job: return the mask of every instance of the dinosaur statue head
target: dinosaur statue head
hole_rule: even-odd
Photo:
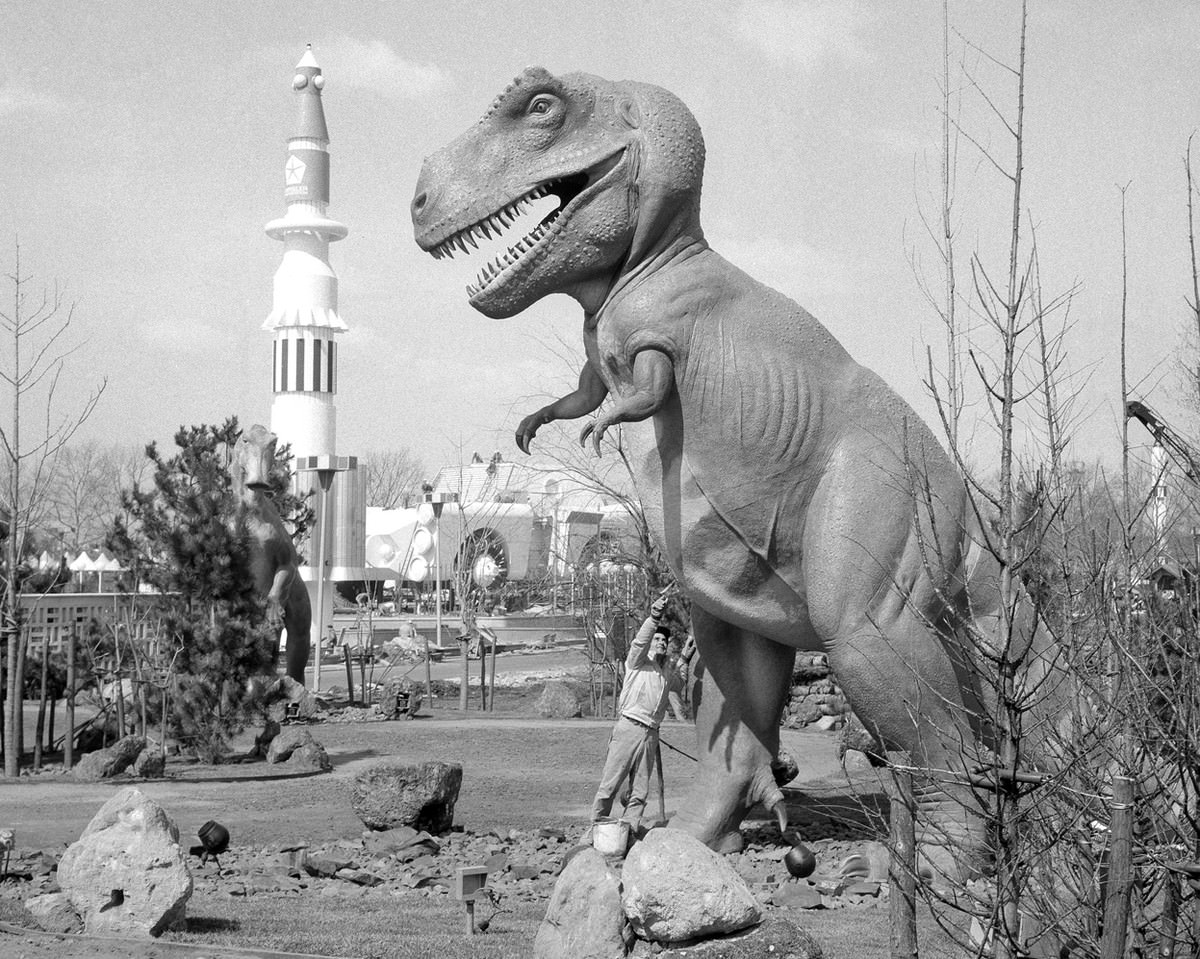
[[[230,472],[235,484],[253,490],[267,491],[271,489],[270,475],[275,465],[277,436],[265,427],[255,424],[241,434],[236,442],[230,467]]]
[[[548,294],[608,289],[621,276],[686,234],[700,240],[699,207],[705,148],[698,124],[686,106],[671,93],[649,84],[611,81],[578,72],[556,77],[540,67],[530,67],[515,79],[472,128],[425,161],[411,206],[416,242],[438,258],[505,231],[529,202],[553,194],[559,204],[522,236],[504,236],[509,249],[484,266],[467,291],[472,305],[491,318],[513,316]]]

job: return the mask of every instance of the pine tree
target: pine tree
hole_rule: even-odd
[[[240,730],[255,704],[253,679],[273,672],[276,658],[275,635],[266,620],[265,600],[256,593],[250,567],[250,542],[240,517],[227,463],[240,431],[235,417],[218,427],[205,425],[181,428],[174,438],[177,453],[165,460],[153,443],[145,451],[154,468],[152,489],[126,491],[123,503],[129,519],[117,518],[108,544],[137,581],[153,587],[175,667],[169,718],[173,735],[207,761],[215,761],[227,746],[228,736]],[[286,448],[277,455],[275,476],[280,512],[301,534],[311,515],[306,503],[290,494]]]

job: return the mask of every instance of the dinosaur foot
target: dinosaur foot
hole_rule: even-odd
[[[671,822],[671,826],[688,832],[716,851],[723,854],[741,851],[746,844],[739,828],[743,819],[752,807],[760,803],[775,815],[782,836],[787,832],[787,814],[783,794],[778,786],[771,765],[763,763],[746,782],[728,773],[717,782],[691,797],[683,811]]]

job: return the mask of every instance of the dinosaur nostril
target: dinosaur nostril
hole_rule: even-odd
[[[423,210],[427,202],[428,197],[426,192],[423,191],[416,195],[412,203],[412,210],[414,214],[420,214]]]

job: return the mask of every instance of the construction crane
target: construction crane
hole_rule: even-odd
[[[1136,400],[1128,400],[1125,407],[1126,418],[1136,419],[1144,425],[1154,438],[1151,459],[1152,470],[1154,477],[1152,518],[1156,545],[1160,544],[1165,531],[1167,514],[1167,491],[1165,476],[1168,456],[1179,468],[1187,479],[1195,485],[1200,486],[1200,464],[1190,445],[1144,403]]]

